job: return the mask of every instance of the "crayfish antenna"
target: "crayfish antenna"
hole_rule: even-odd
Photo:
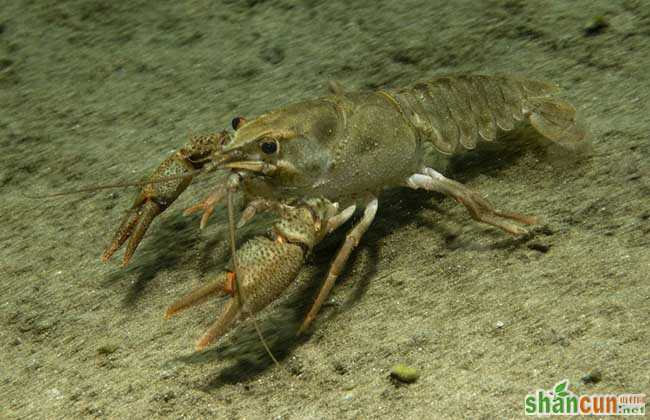
[[[201,174],[206,171],[203,169],[195,169],[197,170],[188,171],[181,175],[162,177],[155,180],[149,180],[126,182],[122,182],[111,184],[103,184],[86,186],[76,189],[57,192],[39,195],[33,195],[22,192],[22,195],[28,198],[32,199],[51,198],[65,196],[111,189],[117,189],[130,187],[134,187],[167,182]]]

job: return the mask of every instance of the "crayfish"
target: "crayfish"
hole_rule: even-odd
[[[236,320],[259,311],[279,296],[298,274],[306,256],[323,237],[350,218],[357,209],[363,209],[363,214],[347,235],[331,265],[326,278],[299,331],[304,331],[314,319],[349,257],[371,224],[378,210],[378,196],[384,188],[401,186],[438,192],[453,198],[467,208],[472,218],[514,235],[528,232],[522,225],[536,224],[536,218],[497,209],[477,192],[441,174],[448,158],[476,147],[478,141],[494,141],[499,131],[511,131],[518,122],[527,122],[546,139],[564,146],[576,145],[585,139],[586,132],[576,118],[575,108],[557,96],[558,88],[553,84],[509,76],[460,75],[440,77],[402,89],[388,89],[371,92],[346,92],[335,84],[331,95],[290,105],[249,120],[238,118],[233,120],[233,131],[195,137],[161,164],[143,187],[102,256],[105,262],[128,240],[122,263],[127,264],[154,218],[167,209],[199,173],[229,171],[228,183],[215,185],[205,200],[185,212],[202,211],[201,227],[205,225],[214,208],[227,197],[232,211],[232,193],[240,191],[249,203],[241,215],[240,226],[261,211],[274,211],[279,217],[269,237],[257,237],[247,242],[237,252],[234,248],[234,223],[231,218],[232,267],[216,279],[176,302],[167,310],[166,317],[216,294],[230,294],[231,298],[219,318],[198,342],[197,348],[202,349],[225,334]]]

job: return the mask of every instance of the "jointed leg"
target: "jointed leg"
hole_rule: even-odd
[[[291,206],[275,201],[260,198],[250,201],[243,211],[237,224],[237,228],[241,228],[244,226],[257,214],[269,211],[273,211],[282,217],[285,217],[287,213],[293,209]]]
[[[226,185],[219,185],[201,202],[184,210],[184,215],[189,215],[201,210],[203,211],[200,224],[200,229],[204,229],[207,224],[207,222],[214,210],[214,207],[221,202],[224,198],[227,192]]]
[[[327,220],[327,234],[328,234],[339,228],[342,224],[346,223],[354,213],[356,209],[356,205],[351,205],[339,213],[332,217]]]
[[[474,220],[492,225],[501,229],[511,234],[517,235],[526,234],[527,230],[505,219],[513,220],[525,224],[533,224],[537,223],[536,217],[523,215],[517,213],[500,211],[496,209],[485,199],[477,192],[456,181],[447,178],[431,168],[424,168],[421,174],[414,174],[407,179],[407,185],[413,189],[417,189],[421,188],[426,190],[439,192],[452,197],[458,202],[465,206]]]
[[[316,299],[312,305],[299,330],[299,334],[305,331],[315,318],[320,308],[328,296],[334,284],[344,267],[352,251],[358,244],[360,240],[374,219],[378,208],[378,199],[372,198],[366,206],[363,217],[352,230],[348,233],[344,242],[331,265],[325,280]]]

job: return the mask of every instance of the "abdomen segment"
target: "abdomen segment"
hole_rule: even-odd
[[[461,75],[463,76],[442,76],[427,82],[419,83],[409,88],[384,91],[398,106],[404,116],[415,128],[421,139],[429,141],[443,154],[453,154],[463,150],[475,148],[479,137],[490,142],[496,138],[498,128],[505,131],[513,130],[516,122],[527,119],[540,134],[555,142],[567,144],[578,142],[585,137],[585,132],[576,120],[576,110],[571,104],[555,96],[559,89],[553,84],[510,76]]]

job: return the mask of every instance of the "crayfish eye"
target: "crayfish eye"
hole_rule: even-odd
[[[234,118],[233,118],[231,122],[231,124],[234,130],[238,130],[245,122],[246,124],[246,120],[244,117],[238,116]]]
[[[268,155],[272,155],[272,154],[276,153],[279,147],[277,141],[273,139],[267,139],[260,143],[260,147],[263,152]]]

